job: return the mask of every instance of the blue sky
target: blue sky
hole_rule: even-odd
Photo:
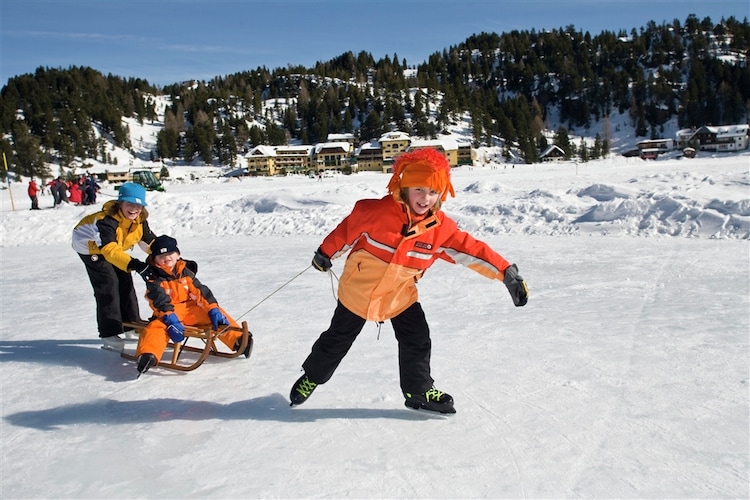
[[[677,19],[683,24],[689,13],[716,22],[723,17],[750,18],[749,0],[667,0],[657,1],[623,0],[481,0],[477,1],[405,0],[272,1],[103,0],[1,0],[0,5],[0,83],[4,86],[11,77],[32,72],[39,66],[58,68],[86,65],[106,74],[147,79],[150,83],[164,85],[190,79],[205,80],[262,66],[271,69],[293,65],[313,66],[317,61],[327,61],[347,51],[371,53],[375,59],[395,55],[413,66],[425,61],[431,54],[460,43],[473,34],[517,30],[540,30],[574,26],[593,35],[605,30],[613,31],[638,29],[652,20],[659,24]]]

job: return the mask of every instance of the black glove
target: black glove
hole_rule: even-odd
[[[513,264],[505,270],[505,275],[503,281],[507,288],[512,298],[513,302],[516,307],[524,306],[527,302],[528,296],[528,289],[526,284],[522,277],[518,273],[518,269],[515,263]]]
[[[128,270],[134,270],[145,280],[143,281],[148,281],[153,278],[154,273],[154,269],[148,264],[137,259],[133,258],[130,262],[128,266]]]
[[[328,256],[324,254],[320,248],[318,248],[312,260],[312,266],[316,269],[322,272],[327,272],[332,266],[331,260]]]

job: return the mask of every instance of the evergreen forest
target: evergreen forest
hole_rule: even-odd
[[[464,115],[470,118],[474,146],[512,146],[526,163],[534,163],[546,145],[547,114],[553,109],[568,128],[584,129],[616,112],[628,114],[636,137],[662,139],[663,124],[675,118],[680,128],[747,123],[750,112],[750,70],[747,63],[750,29],[747,19],[723,18],[717,22],[692,16],[659,25],[651,21],[639,29],[617,33],[605,31],[593,35],[570,26],[549,31],[518,31],[474,34],[458,45],[434,53],[425,61],[412,66],[395,54],[376,60],[368,52],[348,52],[313,67],[258,68],[205,81],[180,82],[157,88],[144,79],[103,74],[90,67],[39,68],[32,74],[13,76],[0,92],[0,148],[19,175],[49,177],[48,163],[69,167],[89,157],[109,164],[107,145],[131,149],[131,138],[123,117],[134,118],[141,123],[158,119],[154,96],[169,96],[171,105],[166,109],[153,156],[190,162],[198,158],[208,164],[232,165],[241,153],[256,145],[313,144],[326,141],[330,133],[352,133],[360,144],[377,138],[386,131],[399,130],[421,138],[436,138]],[[555,133],[555,142],[569,152],[564,125]],[[606,144],[608,137],[596,138]]]

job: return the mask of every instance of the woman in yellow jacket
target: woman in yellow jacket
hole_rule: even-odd
[[[399,155],[394,164],[394,172],[388,186],[389,194],[381,199],[359,200],[349,215],[323,240],[313,259],[312,266],[321,271],[329,271],[331,260],[348,253],[338,289],[338,303],[328,329],[321,334],[303,364],[304,373],[293,385],[290,396],[292,406],[302,404],[317,386],[328,381],[367,321],[391,321],[398,344],[401,387],[407,407],[455,414],[452,396],[434,388],[430,370],[431,342],[429,328],[418,298],[416,283],[437,258],[464,265],[488,278],[503,281],[517,307],[526,304],[528,292],[525,282],[518,274],[517,268],[488,246],[460,229],[440,208],[448,193],[455,195],[450,179],[450,166],[443,154],[431,147]]]
[[[144,187],[135,183],[129,182],[122,185],[118,194],[118,199],[105,202],[101,210],[85,217],[75,226],[72,235],[72,245],[84,264],[94,292],[98,329],[104,348],[119,351],[123,351],[124,341],[119,335],[124,331],[122,322],[140,321],[139,307],[130,272],[134,270],[147,280],[151,271],[150,266],[126,253],[138,243],[146,253],[150,243],[155,237],[147,222],[146,191]]]

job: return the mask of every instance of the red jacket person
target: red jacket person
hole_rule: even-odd
[[[367,199],[358,201],[349,215],[323,240],[313,259],[313,266],[322,271],[330,269],[332,259],[348,254],[338,289],[338,303],[328,329],[321,334],[303,364],[304,374],[293,385],[290,396],[292,405],[303,404],[317,386],[328,381],[367,321],[391,321],[398,342],[400,375],[400,383],[407,407],[426,409],[443,413],[454,413],[453,397],[435,388],[430,372],[431,339],[424,313],[418,300],[417,283],[429,267],[438,259],[461,264],[488,278],[504,282],[516,306],[526,305],[528,292],[525,282],[518,274],[517,268],[483,242],[463,231],[440,209],[448,194],[456,196],[450,180],[450,167],[444,155],[431,147],[399,155],[394,165],[394,172],[388,186],[389,194],[381,199]]]

